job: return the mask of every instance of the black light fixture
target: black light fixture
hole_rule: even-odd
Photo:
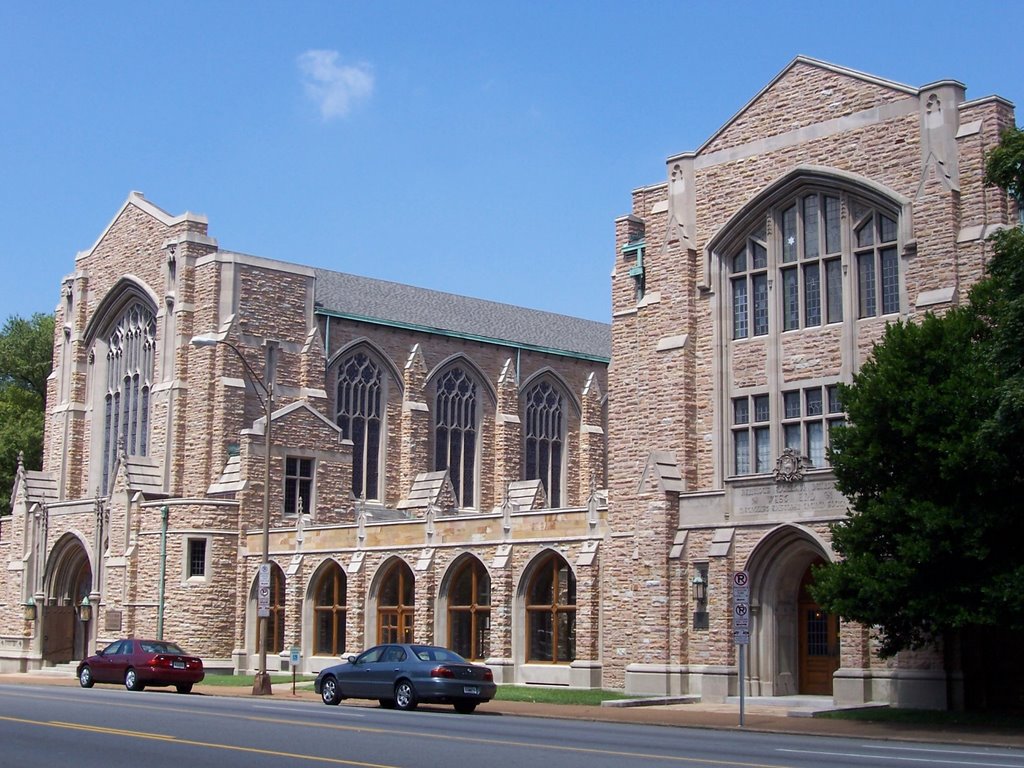
[[[693,594],[694,600],[698,603],[704,603],[707,598],[707,583],[701,569],[697,568],[694,576],[692,580]]]

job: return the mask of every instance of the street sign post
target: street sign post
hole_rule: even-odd
[[[733,638],[736,645],[739,657],[739,691],[740,697],[739,726],[743,728],[744,722],[745,700],[745,679],[746,675],[745,664],[746,651],[750,641],[750,593],[749,574],[745,571],[738,571],[733,574],[732,580],[733,586]]]
[[[290,664],[293,675],[293,685],[292,694],[295,696],[297,668],[300,663],[301,655],[299,646],[292,646],[290,649]]]
[[[270,563],[262,563],[259,567],[257,598],[257,613],[258,617],[269,617],[270,613]]]

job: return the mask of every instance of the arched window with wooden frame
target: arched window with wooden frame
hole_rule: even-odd
[[[403,560],[397,560],[389,566],[382,579],[377,595],[377,644],[414,642],[415,590],[415,580],[411,568]]]
[[[532,571],[526,593],[527,645],[527,661],[538,662],[566,663],[574,660],[576,655],[576,612],[577,590],[576,579],[567,561],[552,551]]]
[[[316,582],[313,593],[314,629],[314,642],[313,653],[317,655],[338,656],[342,655],[346,648],[347,590],[347,581],[344,571],[337,563],[331,562],[321,570]]]
[[[449,631],[448,646],[465,658],[473,660],[484,660],[490,654],[489,643],[491,609],[490,598],[490,578],[485,566],[476,557],[466,557],[457,567],[448,591],[448,625]]]
[[[266,651],[272,654],[280,653],[284,648],[285,598],[285,576],[280,567],[275,563],[270,563],[270,597],[269,614],[267,622],[268,629]],[[257,617],[256,626],[256,652],[258,652],[262,638],[260,633],[261,623]],[[254,587],[254,597],[258,587],[258,583]]]

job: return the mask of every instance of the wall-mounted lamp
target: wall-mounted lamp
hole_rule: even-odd
[[[707,565],[696,565],[694,571],[694,575],[691,581],[694,602],[693,625],[694,630],[708,630],[710,626],[709,614],[707,610],[708,578]]]
[[[84,623],[90,622],[92,609],[88,596],[84,596],[79,608],[79,619]]]
[[[37,616],[37,607],[33,597],[31,595],[23,605],[23,616],[25,621],[30,622],[35,620]]]
[[[707,583],[701,570],[698,567],[692,580],[693,595],[694,599],[697,603],[704,603],[707,598]]]

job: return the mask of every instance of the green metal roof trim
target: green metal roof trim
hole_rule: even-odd
[[[611,329],[609,324],[411,286],[397,283],[316,268],[316,314],[506,346],[550,354],[567,356],[607,363],[611,352]]]

